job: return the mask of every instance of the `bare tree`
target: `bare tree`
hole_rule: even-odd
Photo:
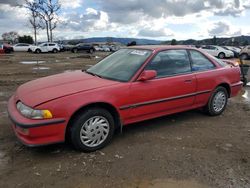
[[[47,38],[49,43],[50,40],[52,43],[53,39],[53,31],[57,26],[58,22],[58,18],[57,17],[60,10],[61,6],[58,0],[39,0],[39,14],[40,16],[43,20],[44,21],[47,33]]]
[[[25,4],[24,7],[28,9],[30,13],[29,23],[30,23],[34,31],[35,46],[36,44],[37,46],[37,33],[38,29],[42,28],[42,25],[41,20],[39,16],[39,2],[36,0],[25,0]]]
[[[11,44],[18,42],[18,38],[19,36],[17,32],[13,31],[9,32],[7,32],[2,34],[2,37],[4,41],[7,41],[13,43]]]

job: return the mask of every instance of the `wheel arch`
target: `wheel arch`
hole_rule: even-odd
[[[109,103],[103,102],[94,102],[96,103],[91,103],[83,106],[76,110],[71,116],[68,122],[65,132],[65,138],[67,138],[67,135],[70,129],[73,125],[73,121],[75,117],[81,113],[82,113],[89,108],[93,108],[97,107],[105,109],[110,112],[114,119],[115,123],[115,129],[120,128],[121,128],[122,124],[120,117],[120,115],[118,111],[114,106]]]
[[[222,86],[220,87],[224,87],[227,91],[229,99],[231,95],[231,88],[229,84],[225,82],[220,84],[215,88]]]

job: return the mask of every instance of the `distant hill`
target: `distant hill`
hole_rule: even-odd
[[[176,41],[181,45],[229,45],[242,46],[249,45],[250,43],[250,36],[239,36],[235,37],[221,38],[214,37],[216,38],[212,38],[200,40],[189,39],[187,40]],[[171,44],[171,41],[165,41],[164,44]]]
[[[177,44],[184,45],[214,45],[212,44],[221,45],[246,45],[250,44],[250,36],[236,36],[238,37],[218,38],[211,38],[200,40],[189,39],[187,40],[181,40],[179,42],[177,38]],[[133,41],[136,41],[137,45],[150,45],[167,44],[171,44],[171,40],[167,41],[155,40],[136,38],[125,38],[107,37],[95,37],[91,38],[82,39],[68,40],[64,40],[65,44],[66,43],[74,41],[76,43],[84,43],[103,42],[118,42],[125,45]]]
[[[142,45],[151,44],[153,45],[162,43],[162,41],[156,40],[143,39],[133,38],[121,38],[105,37],[98,37],[94,38],[91,38],[83,39],[84,42],[118,42],[123,44],[127,44],[133,41],[136,41],[137,44]]]
[[[164,41],[156,40],[143,39],[133,38],[123,38],[107,37],[95,37],[91,38],[81,39],[70,40],[66,40],[63,42],[76,41],[79,43],[85,43],[102,42],[118,42],[122,44],[126,45],[131,42],[135,40],[138,45],[150,45],[148,44],[155,45],[160,44]]]

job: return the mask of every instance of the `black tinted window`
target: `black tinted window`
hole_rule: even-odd
[[[212,46],[210,46],[210,49],[214,50],[218,49],[216,47]]]
[[[49,46],[55,46],[55,44],[49,44]]]
[[[208,60],[204,55],[197,51],[191,50],[190,53],[192,61],[192,70],[195,71],[199,71],[213,69],[215,67],[213,63]]]
[[[166,50],[168,51],[159,52],[150,63],[146,66],[146,70],[155,70],[157,73],[157,77],[162,77],[174,75],[178,74],[182,74],[191,72],[191,68],[190,63],[187,52],[186,50]]]
[[[208,46],[203,46],[202,49],[210,49],[210,47]]]

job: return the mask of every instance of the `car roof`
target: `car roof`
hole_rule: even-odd
[[[127,48],[132,49],[137,49],[152,50],[160,51],[162,50],[177,49],[194,49],[199,50],[196,48],[183,45],[143,45],[141,46],[131,46]]]

